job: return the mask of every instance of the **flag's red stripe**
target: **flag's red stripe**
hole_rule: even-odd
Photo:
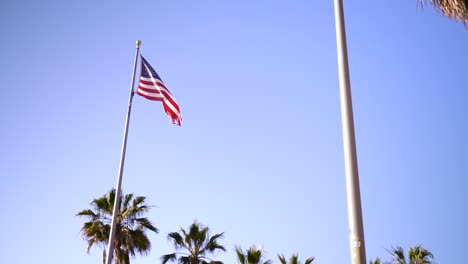
[[[159,85],[159,83],[158,82],[156,86],[154,83],[146,84],[145,84],[141,82],[139,83],[139,87],[140,87],[144,89],[153,89],[151,90],[160,92],[164,91],[168,94],[171,94],[169,90],[163,85]]]
[[[162,91],[157,89],[151,89],[140,86],[139,85],[138,90],[144,91],[150,93],[155,93],[162,94]]]
[[[143,94],[138,91],[137,90],[137,94],[149,100],[156,101],[163,101],[163,98],[159,97],[152,97],[145,94]]]
[[[163,106],[165,111],[171,119],[172,120],[174,124],[176,124],[180,126],[181,124],[182,118],[181,120],[180,114],[178,115],[171,110],[165,103],[166,102],[163,102]]]
[[[175,110],[176,109],[179,113],[180,111],[178,104],[175,101],[170,95],[169,97],[165,97],[165,98],[168,102],[169,103],[174,106]]]
[[[170,93],[167,93],[166,90],[157,90],[146,88],[139,86],[138,89],[138,91],[143,91],[149,93],[155,94],[159,94],[165,99],[169,101],[177,110],[177,111],[181,111],[180,110],[177,104]],[[137,93],[140,95],[142,95],[142,93]]]
[[[176,109],[179,107],[175,107],[172,105],[166,100],[162,102],[165,104],[163,105],[167,106],[167,107],[170,111],[172,113],[175,115],[180,115],[180,112]]]
[[[156,85],[161,87],[165,89],[170,93],[166,86],[162,82],[158,80],[154,82],[152,81],[147,81],[140,79],[140,83],[147,85],[153,86],[157,86]]]

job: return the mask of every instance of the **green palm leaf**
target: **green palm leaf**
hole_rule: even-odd
[[[222,264],[222,262],[209,259],[207,255],[213,253],[218,250],[225,251],[224,247],[218,243],[218,240],[223,237],[223,233],[217,234],[211,237],[209,234],[209,228],[196,222],[190,225],[187,231],[181,227],[179,232],[173,232],[168,234],[168,239],[172,241],[176,250],[183,249],[188,253],[175,252],[171,254],[165,255],[161,258],[163,264],[164,264],[168,261],[178,261],[179,264],[207,264],[211,263],[216,264]],[[171,258],[167,257],[171,255]]]
[[[254,246],[252,246],[244,253],[242,249],[238,246],[235,246],[235,250],[239,264],[260,264],[262,260],[263,256],[263,250]],[[271,260],[267,260],[262,263],[264,264],[269,264],[273,262]]]
[[[393,263],[400,264],[431,264],[435,263],[433,254],[428,250],[424,248],[420,245],[418,245],[414,247],[410,247],[408,251],[408,258],[406,258],[404,251],[402,247],[395,247],[393,248],[389,251],[392,256],[393,260],[392,264]]]
[[[130,264],[130,256],[134,256],[137,254],[148,254],[151,248],[151,244],[146,232],[151,231],[158,233],[159,230],[146,218],[140,217],[150,208],[145,203],[145,197],[132,194],[129,194],[120,196],[120,212],[117,217],[114,256],[114,262],[117,264]],[[104,253],[103,257],[105,261],[105,251],[110,235],[110,228],[116,192],[113,188],[108,193],[101,197],[94,199],[91,203],[91,209],[86,209],[77,213],[77,216],[88,218],[90,221],[84,223],[81,229],[84,239],[88,241],[87,252],[96,244],[103,249]]]
[[[278,255],[278,259],[279,259],[281,264],[300,264],[299,257],[298,259],[298,254],[293,254],[289,260],[290,261],[286,261],[286,257],[285,259],[284,255]],[[305,264],[309,264],[313,262],[315,258],[313,257],[308,257],[310,258],[306,259]]]
[[[174,261],[178,258],[176,258],[176,254],[174,253],[170,254],[164,255],[161,257],[162,264],[164,264],[168,262],[169,261]]]

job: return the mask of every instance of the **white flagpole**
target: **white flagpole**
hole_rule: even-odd
[[[114,248],[114,242],[116,230],[117,222],[117,217],[119,213],[120,203],[121,189],[122,177],[123,173],[126,149],[128,130],[130,118],[132,104],[132,100],[134,95],[134,85],[136,69],[140,44],[141,46],[141,41],[137,39],[136,46],[136,51],[134,63],[132,80],[128,106],[128,110],[126,120],[122,150],[118,177],[114,203],[112,223],[107,251],[106,260],[106,264],[110,264],[112,263]]]
[[[366,259],[364,237],[361,203],[359,181],[355,136],[351,92],[346,39],[345,24],[344,19],[343,4],[342,0],[334,0],[337,46],[341,104],[344,152],[345,162],[346,184],[347,194],[348,216],[351,253],[351,264],[366,264]]]

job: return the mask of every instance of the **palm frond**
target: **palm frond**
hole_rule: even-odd
[[[179,257],[178,262],[180,264],[192,264],[192,260],[190,256],[181,256],[183,257]],[[195,263],[194,261],[193,263]]]
[[[96,241],[94,238],[92,238],[88,240],[88,242],[87,253],[89,254],[91,248],[94,244]]]
[[[290,259],[290,264],[299,264],[298,254],[293,254]]]
[[[420,245],[416,245],[415,247],[410,247],[408,251],[408,255],[410,263],[424,264],[428,264],[433,263],[434,256],[431,252],[424,248]]]
[[[185,244],[187,248],[191,248],[192,246],[192,241],[190,235],[184,230],[186,229],[180,228],[180,232],[181,232],[184,238]]]
[[[177,249],[181,248],[185,248],[187,247],[184,241],[184,240],[180,234],[176,232],[173,232],[168,234],[168,239],[171,240],[172,238],[174,245],[174,247]]]
[[[258,249],[254,247],[250,247],[247,251],[247,263],[251,264],[255,263],[259,263],[261,259],[262,255],[262,249]]]
[[[198,233],[197,244],[200,246],[206,241],[208,236],[209,236],[209,228],[207,227],[202,227],[201,230],[200,229]]]
[[[424,4],[429,1],[431,5],[442,12],[446,16],[456,21],[462,22],[466,25],[468,22],[468,0],[418,0],[418,3]]]
[[[152,223],[146,218],[136,218],[135,220],[138,224],[137,228],[146,230],[147,229],[152,231],[156,233],[159,233],[159,229],[152,225]]]
[[[223,245],[218,244],[217,240],[223,237],[224,233],[220,233],[213,236],[212,236],[206,244],[202,251],[208,250],[206,251],[212,252],[218,249],[223,251],[227,251],[226,250]]]
[[[200,233],[200,224],[196,222],[194,222],[189,228],[189,234],[188,234],[191,241],[195,242],[195,244],[198,244]]]
[[[312,263],[315,259],[315,257],[308,257],[310,258],[306,259],[305,264],[309,264]]]
[[[132,194],[125,195],[120,194],[119,199],[121,209],[117,219],[114,254],[115,256],[115,264],[128,264],[130,260],[130,256],[134,256],[138,253],[143,255],[148,253],[151,248],[151,243],[146,234],[147,229],[156,233],[159,231],[147,218],[141,217],[142,213],[147,211],[149,207],[144,204],[145,200],[143,196],[136,197]],[[110,227],[113,210],[113,206],[115,202],[116,193],[115,189],[111,189],[110,191],[101,197],[94,199],[91,203],[92,208],[78,212],[77,216],[86,217],[92,221],[85,222],[81,230],[84,237],[88,242],[88,252],[93,245],[99,245],[105,249],[110,235]]]
[[[129,230],[129,237],[130,241],[126,244],[130,244],[132,246],[128,247],[131,250],[132,256],[135,256],[135,251],[136,251],[141,255],[147,255],[149,252],[151,248],[151,243],[149,239],[144,231],[139,229],[135,229],[137,230]]]
[[[177,262],[181,264],[186,262],[189,264],[198,263],[196,264],[201,264],[205,263],[208,264],[207,259],[212,262],[216,264],[216,261],[210,259],[206,256],[208,253],[212,253],[216,250],[221,250],[225,251],[225,248],[216,241],[223,236],[223,232],[212,237],[209,236],[209,228],[202,225],[195,221],[195,222],[190,225],[187,232],[184,228],[180,228],[180,232],[173,232],[168,234],[168,239],[173,242],[175,249],[184,249],[188,253],[183,253],[177,252],[178,255],[182,254],[186,254],[186,256],[180,256]]]
[[[245,262],[246,257],[243,252],[243,251],[239,246],[235,246],[235,249],[234,250],[237,256],[238,262],[241,264],[246,264],[246,260]]]
[[[132,199],[134,195],[133,193],[128,193],[130,194],[126,194],[124,197],[122,205],[124,208],[128,208],[131,200],[132,200]]]
[[[168,262],[169,261],[174,261],[178,258],[176,258],[176,253],[172,253],[172,254],[163,255],[161,258],[162,264],[164,264]]]
[[[97,214],[91,210],[90,209],[86,209],[84,210],[83,210],[77,213],[76,216],[86,216],[92,219],[94,219],[100,216],[98,215],[100,214]]]
[[[282,255],[278,255],[278,258],[281,264],[287,264],[287,262],[284,256],[284,254]]]
[[[394,247],[388,252],[392,255],[394,262],[395,260],[397,264],[407,264],[406,259],[403,248],[398,246],[399,247]]]

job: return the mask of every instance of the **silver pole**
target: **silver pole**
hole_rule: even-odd
[[[119,213],[120,203],[121,189],[122,177],[123,173],[126,149],[128,130],[133,97],[134,93],[134,85],[136,69],[139,51],[141,43],[140,39],[136,43],[136,51],[134,63],[132,80],[128,106],[128,110],[126,119],[126,123],[124,132],[124,136],[120,162],[119,171],[115,196],[112,221],[111,232],[108,245],[106,259],[106,264],[110,264],[112,263],[114,248],[114,242],[116,230],[117,222],[117,217]]]
[[[352,264],[366,264],[366,259],[364,237],[361,203],[359,181],[355,136],[351,93],[346,38],[343,5],[342,0],[334,0],[338,60],[341,104],[344,152],[345,164],[347,199],[350,243]]]

